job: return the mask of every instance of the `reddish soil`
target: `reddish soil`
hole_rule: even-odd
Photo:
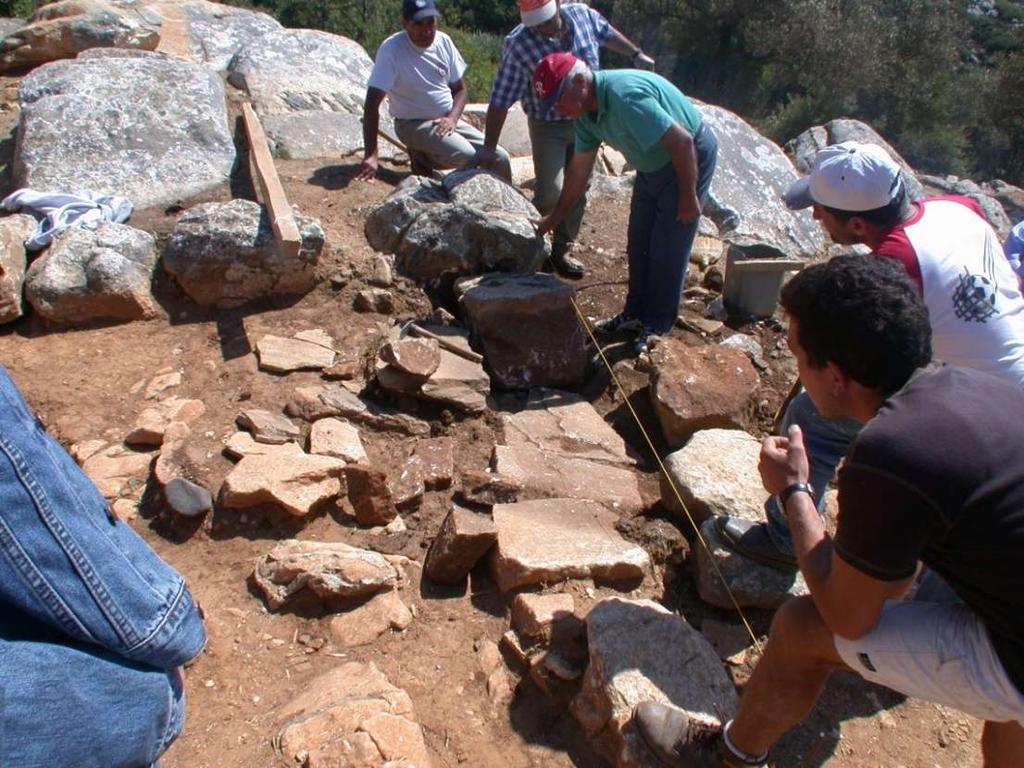
[[[141,486],[135,493],[144,500],[131,524],[165,558],[182,572],[205,609],[210,639],[206,652],[187,670],[189,708],[184,733],[164,758],[165,768],[244,768],[285,765],[271,745],[279,727],[275,710],[303,690],[309,680],[345,660],[372,661],[411,695],[437,767],[512,768],[604,765],[562,705],[549,700],[513,663],[515,693],[511,703],[491,703],[474,649],[483,638],[498,641],[508,626],[508,603],[481,567],[464,589],[442,589],[420,580],[418,567],[411,569],[412,585],[402,594],[417,616],[409,630],[352,650],[333,646],[324,616],[269,612],[248,584],[254,561],[283,537],[345,541],[421,560],[448,506],[452,491],[428,492],[419,509],[405,515],[408,532],[387,536],[357,531],[345,516],[322,513],[298,524],[268,510],[216,512],[196,526],[171,519]],[[427,299],[413,284],[399,283],[399,307],[394,317],[354,313],[351,304],[372,253],[362,233],[366,210],[388,194],[402,169],[384,172],[382,181],[348,184],[357,164],[293,162],[278,163],[289,200],[321,222],[327,235],[320,286],[304,297],[219,313],[192,305],[163,277],[156,287],[166,318],[85,330],[53,330],[31,316],[0,330],[0,357],[56,437],[66,446],[94,437],[121,439],[145,403],[133,386],[169,366],[183,373],[184,382],[173,394],[203,399],[207,411],[193,427],[192,455],[196,479],[215,491],[233,463],[220,452],[241,408],[281,409],[296,387],[321,382],[315,372],[279,376],[258,371],[252,349],[261,336],[323,327],[352,358],[370,359],[383,330],[396,321],[424,316],[431,310]],[[777,766],[893,767],[980,766],[978,722],[953,711],[901,698],[848,675],[835,680],[806,723],[783,741],[775,756]],[[596,200],[588,210],[579,253],[589,268],[578,288],[582,312],[597,318],[619,309],[625,289],[624,239],[627,205]],[[736,617],[698,602],[682,552],[642,521],[626,527],[666,564],[634,594],[663,600],[698,626],[709,617],[738,626]],[[484,468],[497,435],[491,418],[467,419],[422,406],[417,414],[431,422],[434,433],[455,436],[459,468]],[[759,427],[765,430],[789,386],[793,364],[779,346],[779,323],[771,321],[740,328],[760,338],[772,369],[765,374]],[[585,391],[640,452],[649,455],[620,396],[599,373]],[[616,367],[627,394],[663,453],[647,404],[646,374],[625,361]],[[414,441],[361,428],[373,462],[395,467]],[[136,213],[130,224],[165,235],[175,218],[162,210]],[[580,609],[616,591],[574,583],[551,586],[573,591]],[[646,461],[644,490],[652,505],[646,517],[661,519],[653,460]],[[771,614],[753,610],[749,617],[757,633],[766,633]],[[696,345],[709,341],[679,329],[672,332]],[[235,188],[235,196],[247,194],[244,179]],[[748,670],[732,670],[740,683]],[[210,199],[229,199],[228,190]]]

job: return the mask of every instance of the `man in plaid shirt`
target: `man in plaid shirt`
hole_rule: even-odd
[[[599,48],[603,46],[628,57],[634,66],[641,69],[653,69],[655,61],[608,23],[603,16],[582,3],[563,3],[559,0],[519,0],[522,23],[506,37],[492,89],[487,113],[484,144],[476,153],[476,163],[483,165],[492,164],[496,158],[496,146],[509,109],[519,100],[527,116],[533,153],[535,180],[534,204],[543,215],[553,210],[561,193],[564,171],[573,153],[575,138],[573,121],[544,108],[530,85],[534,69],[547,54],[569,51],[595,71],[599,66]],[[585,195],[581,197],[553,234],[552,265],[563,277],[580,278],[584,271],[583,265],[569,255],[579,230],[586,203]]]

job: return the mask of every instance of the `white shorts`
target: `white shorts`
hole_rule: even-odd
[[[877,626],[870,633],[853,641],[834,636],[836,650],[845,663],[864,678],[907,695],[951,707],[984,720],[997,722],[1016,721],[1024,725],[1024,696],[1009,678],[993,648],[988,633],[980,619],[966,606],[913,601],[886,601]]]

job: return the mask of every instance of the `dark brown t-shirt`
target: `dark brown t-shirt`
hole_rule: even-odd
[[[1024,391],[986,373],[948,366],[919,371],[906,386],[884,403],[876,416],[867,423],[848,453],[838,479],[840,509],[834,549],[844,561],[876,579],[896,580],[913,575],[918,559],[941,575],[986,625],[999,658],[1019,690],[1024,691]]]

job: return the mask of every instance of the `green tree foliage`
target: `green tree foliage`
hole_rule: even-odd
[[[51,0],[0,0],[0,17],[19,18],[26,18],[32,14],[36,9],[48,3]]]

